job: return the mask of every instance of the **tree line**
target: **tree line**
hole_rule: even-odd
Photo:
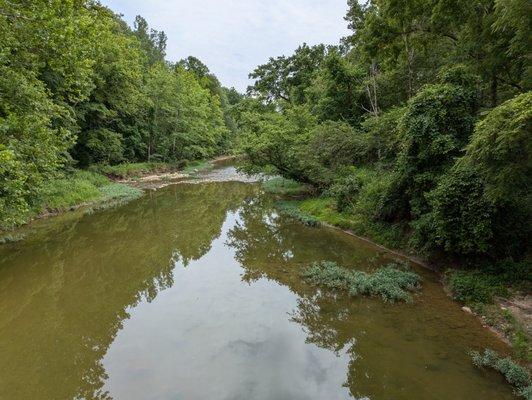
[[[93,0],[0,0],[0,138],[0,220],[5,227],[23,221],[23,217],[34,204],[44,182],[73,167],[80,168],[95,163],[117,164],[123,162],[193,160],[227,152],[235,131],[234,123],[228,112],[232,101],[239,101],[238,92],[222,87],[217,79],[201,61],[192,56],[175,64],[164,60],[167,38],[164,32],[150,29],[145,19],[137,15],[132,29],[115,13]]]
[[[411,248],[432,256],[437,255],[479,263],[488,260],[521,260],[528,255],[532,201],[530,194],[532,141],[530,137],[532,109],[530,35],[532,4],[526,0],[372,0],[364,2],[349,0],[346,18],[352,33],[335,46],[302,44],[292,55],[272,58],[249,74],[256,81],[248,90],[248,96],[231,111],[238,129],[238,150],[248,158],[248,169],[265,169],[314,186],[326,197],[334,199],[336,210],[370,222],[384,230],[398,230]]]

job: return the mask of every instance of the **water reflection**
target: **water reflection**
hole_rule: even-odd
[[[210,248],[212,241],[219,236],[227,212],[236,209],[244,198],[256,191],[252,186],[235,183],[229,186],[218,184],[171,187],[123,207],[94,214],[63,224],[52,224],[25,241],[0,248],[0,399],[105,399],[109,397],[102,389],[107,376],[101,362],[117,333],[129,317],[128,311],[144,301],[152,302],[160,291],[172,286],[174,264],[177,259],[185,265],[202,257]]]
[[[414,305],[404,304],[389,306],[376,299],[351,299],[346,296],[316,289],[305,284],[299,276],[301,267],[317,260],[330,260],[359,269],[372,269],[391,260],[390,256],[378,252],[371,246],[336,231],[312,229],[286,220],[274,212],[266,199],[258,199],[244,205],[240,210],[240,221],[228,232],[228,245],[235,249],[236,258],[244,269],[242,280],[251,282],[264,278],[287,287],[297,295],[297,305],[290,314],[291,320],[303,328],[307,342],[349,358],[344,383],[353,397],[409,399],[414,398],[434,399],[485,398],[512,398],[509,390],[502,385],[500,378],[492,373],[490,382],[472,368],[467,353],[471,347],[494,346],[506,350],[493,336],[482,329],[474,318],[464,317],[459,308],[448,299],[438,283],[436,276],[425,270],[418,270],[424,277],[424,290],[416,296]]]
[[[256,399],[329,399],[355,397],[410,399],[511,398],[511,394],[497,375],[484,375],[470,366],[466,353],[471,346],[499,345],[474,319],[464,315],[445,296],[430,274],[425,272],[425,287],[413,305],[387,306],[374,299],[351,299],[307,286],[299,277],[300,266],[323,258],[367,270],[389,259],[385,254],[336,231],[307,228],[283,219],[273,211],[270,199],[259,194],[258,186],[234,182],[174,186],[152,193],[129,205],[79,218],[42,222],[39,230],[27,240],[0,248],[0,399],[165,399],[169,398]]]

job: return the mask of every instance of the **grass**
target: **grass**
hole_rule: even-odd
[[[308,194],[310,190],[309,186],[292,180],[280,177],[276,177],[263,181],[262,186],[267,193],[280,195],[285,196],[299,196],[303,195]]]
[[[91,171],[76,171],[72,174],[46,183],[39,199],[38,206],[34,211],[38,214],[44,212],[61,212],[76,208],[83,205],[93,205],[101,207],[104,203],[108,204],[129,201],[142,195],[142,190],[122,184],[111,182],[107,177]]]
[[[469,305],[492,303],[496,296],[507,297],[509,294],[508,290],[504,284],[498,280],[496,276],[491,275],[478,271],[472,271],[450,270],[445,275],[445,281],[452,294],[454,299]]]
[[[406,241],[404,231],[399,225],[395,225],[373,221],[367,218],[367,216],[349,211],[338,212],[336,208],[335,200],[327,197],[319,197],[303,200],[298,203],[298,208],[304,213],[313,217],[319,221],[345,229],[351,230],[358,235],[368,237],[378,243],[391,248],[406,248]]]
[[[312,227],[318,227],[322,224],[318,220],[313,217],[309,215],[304,213],[298,208],[296,203],[288,201],[280,201],[276,203],[276,207],[280,214],[286,216],[295,220],[307,226]]]
[[[451,293],[454,299],[466,304],[477,314],[482,316],[486,323],[504,334],[510,342],[515,356],[519,359],[532,362],[532,340],[520,323],[509,310],[503,309],[495,301],[497,297],[504,298],[512,297],[509,288],[523,289],[526,294],[530,285],[530,272],[528,263],[511,263],[504,261],[496,265],[485,267],[488,272],[475,270],[471,271],[455,270],[447,271],[444,278],[444,283]]]
[[[352,296],[358,296],[362,295],[371,296],[379,296],[385,301],[393,303],[399,301],[412,302],[412,297],[410,293],[419,287],[421,280],[418,274],[408,270],[403,266],[396,264],[389,264],[372,273],[351,270],[338,266],[335,262],[324,261],[322,262],[313,264],[304,270],[302,274],[303,278],[313,285],[319,285],[324,286],[330,289],[347,291]]]
[[[171,164],[159,162],[143,162],[141,163],[126,163],[112,166],[108,165],[100,164],[91,165],[88,169],[92,172],[105,175],[109,177],[122,179],[133,178],[137,178],[150,173],[163,172],[170,170],[177,167]]]
[[[515,388],[516,394],[528,400],[532,400],[532,380],[527,369],[515,362],[510,357],[503,358],[493,350],[489,349],[485,349],[484,353],[480,353],[475,351],[471,352],[473,364],[479,368],[491,368],[501,373],[509,384]]]
[[[101,192],[99,188],[109,183],[109,180],[105,177],[96,173],[87,171],[77,171],[71,175],[63,178],[52,180],[46,183],[43,188],[38,203],[38,211],[51,211],[49,212],[63,211],[83,203],[86,203],[97,200],[102,196]]]
[[[212,168],[212,164],[207,161],[201,160],[197,161],[188,162],[182,171],[183,173],[190,174],[197,172],[204,171],[209,169]]]

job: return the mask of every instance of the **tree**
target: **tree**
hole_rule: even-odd
[[[530,132],[532,132],[532,93],[529,92],[516,97],[495,108],[482,120],[477,124],[470,143],[467,148],[467,157],[479,167],[479,171],[486,179],[489,191],[494,198],[525,198],[530,195],[530,183],[532,179],[532,142],[530,138]]]
[[[282,56],[275,58],[270,58],[268,63],[259,66],[248,76],[252,79],[256,80],[254,84],[248,88],[248,94],[258,97],[260,100],[268,102],[278,102],[283,101],[295,104],[302,104],[305,100],[305,89],[309,86],[324,58],[327,50],[324,45],[310,46],[304,44],[297,48],[293,55],[288,57]]]

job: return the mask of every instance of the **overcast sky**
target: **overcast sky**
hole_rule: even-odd
[[[101,0],[102,4],[123,15],[128,24],[132,24],[135,16],[139,14],[146,18],[152,28],[165,31],[168,37],[167,60],[176,61],[192,54],[205,62],[225,86],[233,86],[243,92],[249,83],[247,76],[256,66],[267,61],[269,57],[292,53],[298,45],[304,42],[311,44],[337,44],[340,38],[347,34],[347,25],[343,18],[347,10],[346,0]]]

